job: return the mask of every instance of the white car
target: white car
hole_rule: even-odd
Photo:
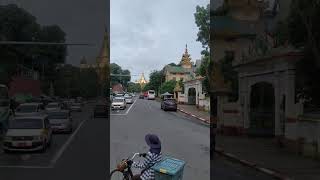
[[[19,117],[20,116],[35,116],[44,114],[44,110],[42,109],[42,105],[39,103],[24,103],[20,105],[19,105],[15,111],[15,116]]]
[[[50,146],[51,142],[52,132],[48,118],[45,114],[40,116],[17,117],[14,119],[9,121],[9,127],[4,137],[3,144],[3,148],[5,152],[14,151],[36,151],[40,150],[44,151]]]
[[[73,103],[70,108],[72,112],[73,111],[82,112],[82,110],[81,105],[82,107],[81,103]]]
[[[122,109],[122,110],[126,109],[126,103],[125,98],[114,98],[112,103],[111,105],[111,109],[113,110],[118,109]]]
[[[54,102],[53,103],[49,103],[46,107],[46,109],[45,107],[46,112],[55,111],[61,110],[61,106],[60,103]]]

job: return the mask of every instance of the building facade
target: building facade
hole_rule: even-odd
[[[94,64],[89,64],[84,56],[80,62],[80,70],[84,70],[90,68],[95,69],[95,70],[97,73],[99,81],[99,83],[102,89],[101,90],[101,94],[103,94],[103,91],[106,89],[110,89],[106,87],[108,83],[107,84],[110,74],[109,68],[110,58],[110,52],[109,39],[107,30],[105,30],[105,31],[101,48],[99,53]]]
[[[187,44],[184,52],[180,61],[178,65],[166,65],[164,68],[165,80],[166,82],[171,80],[180,81],[186,81],[192,79],[194,76],[195,78],[195,71],[196,67],[191,60],[192,60],[189,53],[188,54]]]

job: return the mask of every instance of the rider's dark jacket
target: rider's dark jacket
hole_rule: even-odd
[[[133,167],[138,168],[145,169],[145,168],[153,166],[156,163],[160,162],[162,158],[162,157],[161,153],[157,154],[158,153],[153,153],[149,151],[146,156],[144,162],[140,163],[135,162],[133,163]],[[151,168],[149,168],[141,174],[140,178],[143,180],[154,180],[155,178],[154,170]]]

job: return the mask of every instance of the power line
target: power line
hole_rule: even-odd
[[[136,76],[140,76],[138,75],[132,75],[118,74],[110,74],[110,76],[114,76],[125,77]]]
[[[0,45],[41,45],[48,46],[46,45],[58,46],[95,46],[95,44],[85,43],[62,43],[46,42],[42,42],[26,41],[0,41]]]

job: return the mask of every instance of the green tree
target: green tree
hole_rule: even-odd
[[[293,45],[297,48],[302,49],[304,55],[302,59],[298,62],[297,66],[297,93],[302,94],[304,96],[311,97],[312,101],[310,102],[313,104],[320,105],[320,96],[318,92],[320,91],[320,85],[318,82],[318,78],[316,78],[320,76],[320,25],[318,19],[320,15],[320,2],[317,0],[311,0],[307,1],[299,0],[293,0],[291,4],[290,11],[287,21],[287,27],[282,28],[282,34],[288,34],[288,39],[289,43]]]
[[[45,77],[48,77],[43,81],[47,84],[43,87],[49,87],[49,84],[56,75],[55,66],[58,63],[64,63],[66,55],[66,46],[49,46],[51,47],[32,45],[34,46],[26,45],[1,45],[0,52],[0,56],[1,62],[6,68],[0,75],[7,78],[2,79],[3,82],[9,82],[11,77],[15,72],[17,64],[22,64],[27,67],[40,71],[45,67]],[[13,41],[34,41],[65,42],[65,33],[61,30],[59,26],[54,25],[41,27],[37,22],[35,17],[25,10],[13,4],[2,6],[0,6],[0,40]]]
[[[165,81],[165,78],[162,70],[160,71],[156,71],[156,70],[152,72],[151,71],[149,78],[149,83],[148,88],[151,89],[155,90],[156,92],[156,94],[158,94],[160,89],[161,84]]]
[[[129,70],[123,70],[119,65],[115,63],[111,63],[110,66],[110,73],[114,75],[112,76],[111,77],[111,82],[110,80],[111,86],[112,86],[116,84],[120,83],[125,87],[127,87],[128,83],[131,79],[130,72]],[[127,75],[128,76],[123,76],[123,75]]]
[[[167,92],[174,94],[172,93],[174,93],[174,89],[176,85],[177,82],[174,80],[169,80],[171,81],[164,82],[161,87],[161,94]]]
[[[127,91],[130,92],[141,92],[141,88],[140,84],[135,83],[131,82],[128,83],[128,87]]]
[[[206,7],[198,6],[196,6],[196,12],[194,13],[195,21],[196,24],[199,30],[197,36],[197,41],[201,42],[204,49],[208,51],[209,38],[210,30],[210,6],[209,3]]]
[[[202,45],[204,49],[201,53],[202,54],[201,61],[202,59],[201,65],[197,72],[196,71],[197,75],[200,75],[204,77],[203,84],[204,89],[208,92],[210,88],[209,85],[209,77],[210,79],[209,73],[209,69],[210,55],[209,50],[210,30],[210,6],[209,3],[206,7],[196,6],[196,11],[194,15],[195,19],[195,22],[198,28],[197,41],[201,42]]]

